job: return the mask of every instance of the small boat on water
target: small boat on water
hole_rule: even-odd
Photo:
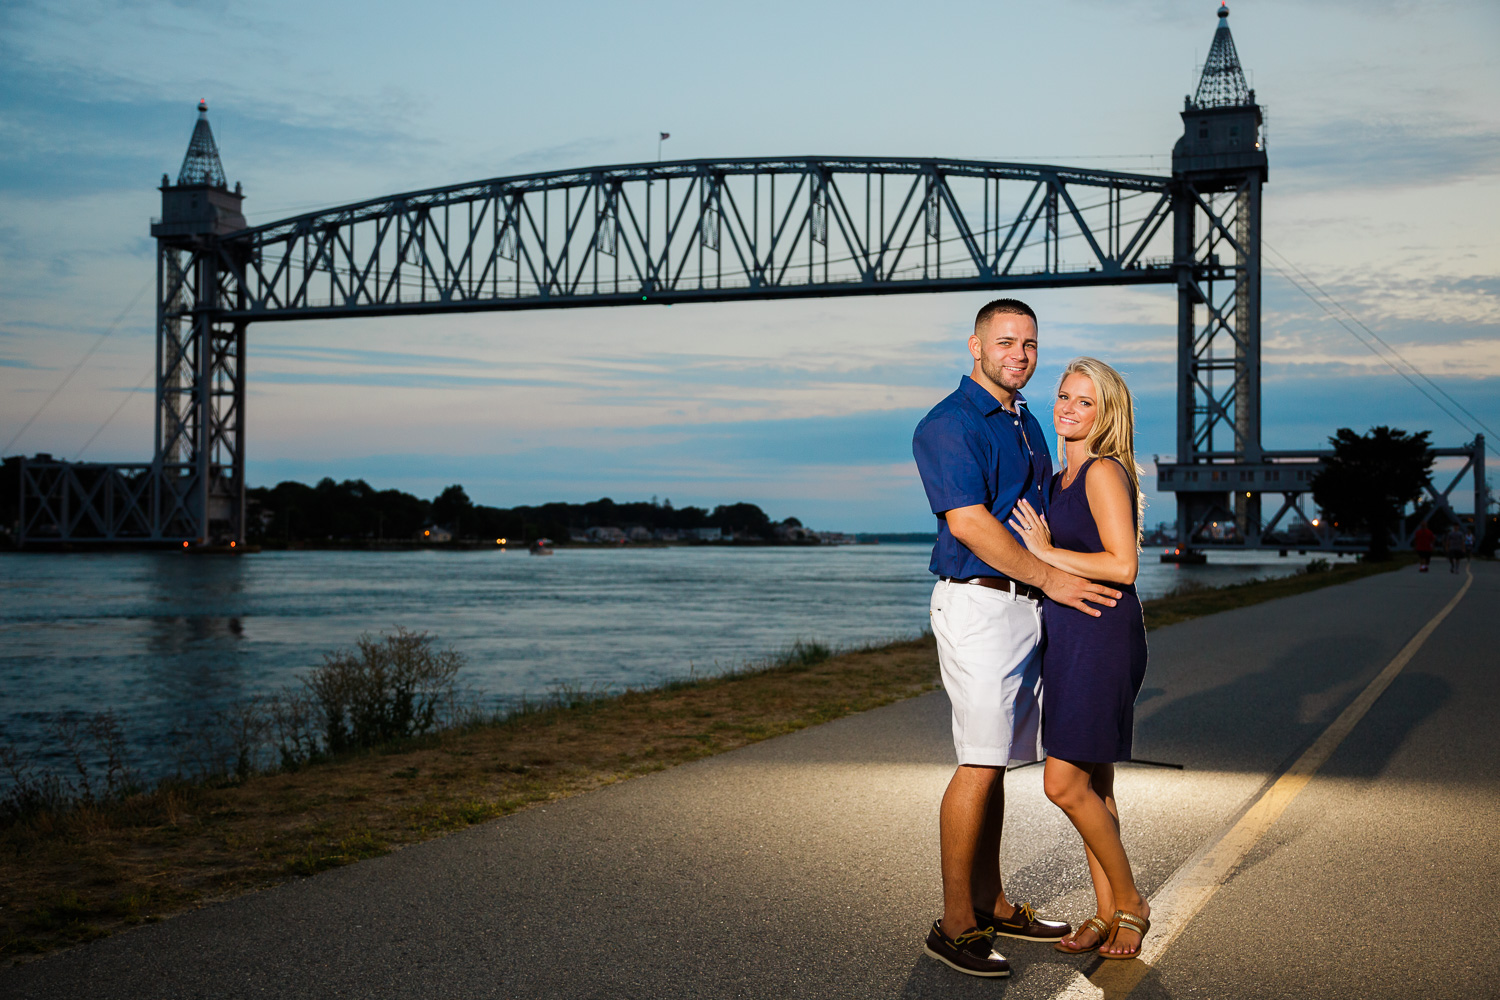
[[[543,537],[536,540],[529,546],[529,553],[534,556],[549,556],[555,553],[552,547],[552,539]]]

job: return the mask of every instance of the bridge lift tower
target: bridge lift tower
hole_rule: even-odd
[[[248,324],[304,319],[950,291],[987,292],[1134,284],[1173,284],[1178,300],[1177,454],[1156,466],[1159,491],[1177,495],[1177,559],[1200,559],[1203,547],[1358,549],[1302,512],[1322,451],[1266,451],[1261,442],[1261,205],[1267,170],[1263,111],[1248,88],[1223,9],[1196,94],[1186,99],[1170,177],[1048,165],[917,158],[787,157],[639,163],[510,176],[392,195],[247,228],[239,186],[227,184],[203,103],[176,183],[162,177],[162,216],[151,224],[158,245],[155,456],[150,463],[75,463],[21,459],[21,545],[121,544],[243,549],[245,542],[245,343]],[[1478,510],[1484,510],[1483,437],[1438,453],[1468,460],[1446,491],[1429,488],[1431,506],[1445,509],[1449,492],[1472,469]],[[1281,507],[1265,519],[1261,497],[1280,494]]]
[[[1179,546],[1186,551],[1215,519],[1234,520],[1237,536],[1249,542],[1261,523],[1261,493],[1267,486],[1278,484],[1282,470],[1262,448],[1260,418],[1261,224],[1262,190],[1268,171],[1263,112],[1247,82],[1228,26],[1226,6],[1219,9],[1219,24],[1195,94],[1184,99],[1184,132],[1172,152],[1174,249],[1178,303],[1178,359],[1175,463],[1157,463],[1158,489],[1177,494]],[[1312,467],[1288,471],[1305,483]]]
[[[1247,82],[1228,24],[1228,6],[1220,6],[1218,26],[1194,96],[1184,98],[1183,134],[1174,147],[1172,162],[1173,257],[1178,297],[1178,345],[1176,451],[1173,462],[1156,461],[1158,489],[1175,494],[1177,502],[1177,545],[1164,559],[1201,562],[1203,548],[1290,548],[1358,551],[1364,545],[1336,538],[1332,524],[1313,522],[1302,507],[1325,450],[1269,451],[1261,440],[1261,244],[1262,190],[1268,171],[1263,112]],[[1437,456],[1463,458],[1466,463],[1444,491],[1427,484],[1421,513],[1443,510],[1455,518],[1447,497],[1466,473],[1473,473],[1477,532],[1485,509],[1484,440],[1480,435],[1462,447],[1433,449]],[[1282,502],[1269,519],[1264,517],[1262,497],[1279,493]],[[1408,546],[1410,529],[1403,525],[1395,541],[1398,547]]]

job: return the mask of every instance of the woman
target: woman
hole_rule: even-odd
[[[1445,553],[1449,561],[1451,573],[1458,573],[1460,564],[1465,555],[1465,543],[1463,530],[1456,522],[1450,528],[1445,538]]]
[[[1051,566],[1118,588],[1124,594],[1114,607],[1101,607],[1098,619],[1046,600],[1044,613],[1047,641],[1043,662],[1044,789],[1048,797],[1065,812],[1082,837],[1097,899],[1097,913],[1054,947],[1072,954],[1097,951],[1106,959],[1136,958],[1150,925],[1148,905],[1137,889],[1122,842],[1113,788],[1114,762],[1130,760],[1134,701],[1143,681],[1147,654],[1142,610],[1133,585],[1138,572],[1141,502],[1138,471],[1133,453],[1133,405],[1126,383],[1114,369],[1094,358],[1073,359],[1065,368],[1054,407],[1054,424],[1061,439],[1062,469],[1051,481],[1050,523],[1023,500],[1010,521],[1032,553]]]

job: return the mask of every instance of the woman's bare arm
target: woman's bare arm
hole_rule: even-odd
[[[1123,468],[1114,460],[1101,460],[1093,463],[1087,471],[1084,485],[1104,550],[1098,553],[1077,552],[1053,547],[1045,519],[1024,500],[1018,506],[1010,523],[1022,536],[1028,549],[1042,561],[1049,565],[1088,579],[1130,584],[1135,581],[1139,567],[1136,530],[1134,524],[1135,509],[1131,499],[1129,481]]]

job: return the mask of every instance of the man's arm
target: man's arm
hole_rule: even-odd
[[[1025,549],[984,505],[977,504],[945,511],[944,516],[954,537],[987,564],[1009,577],[1040,588],[1056,603],[1072,607],[1096,617],[1102,613],[1084,602],[1114,606],[1121,592],[1046,565]]]

